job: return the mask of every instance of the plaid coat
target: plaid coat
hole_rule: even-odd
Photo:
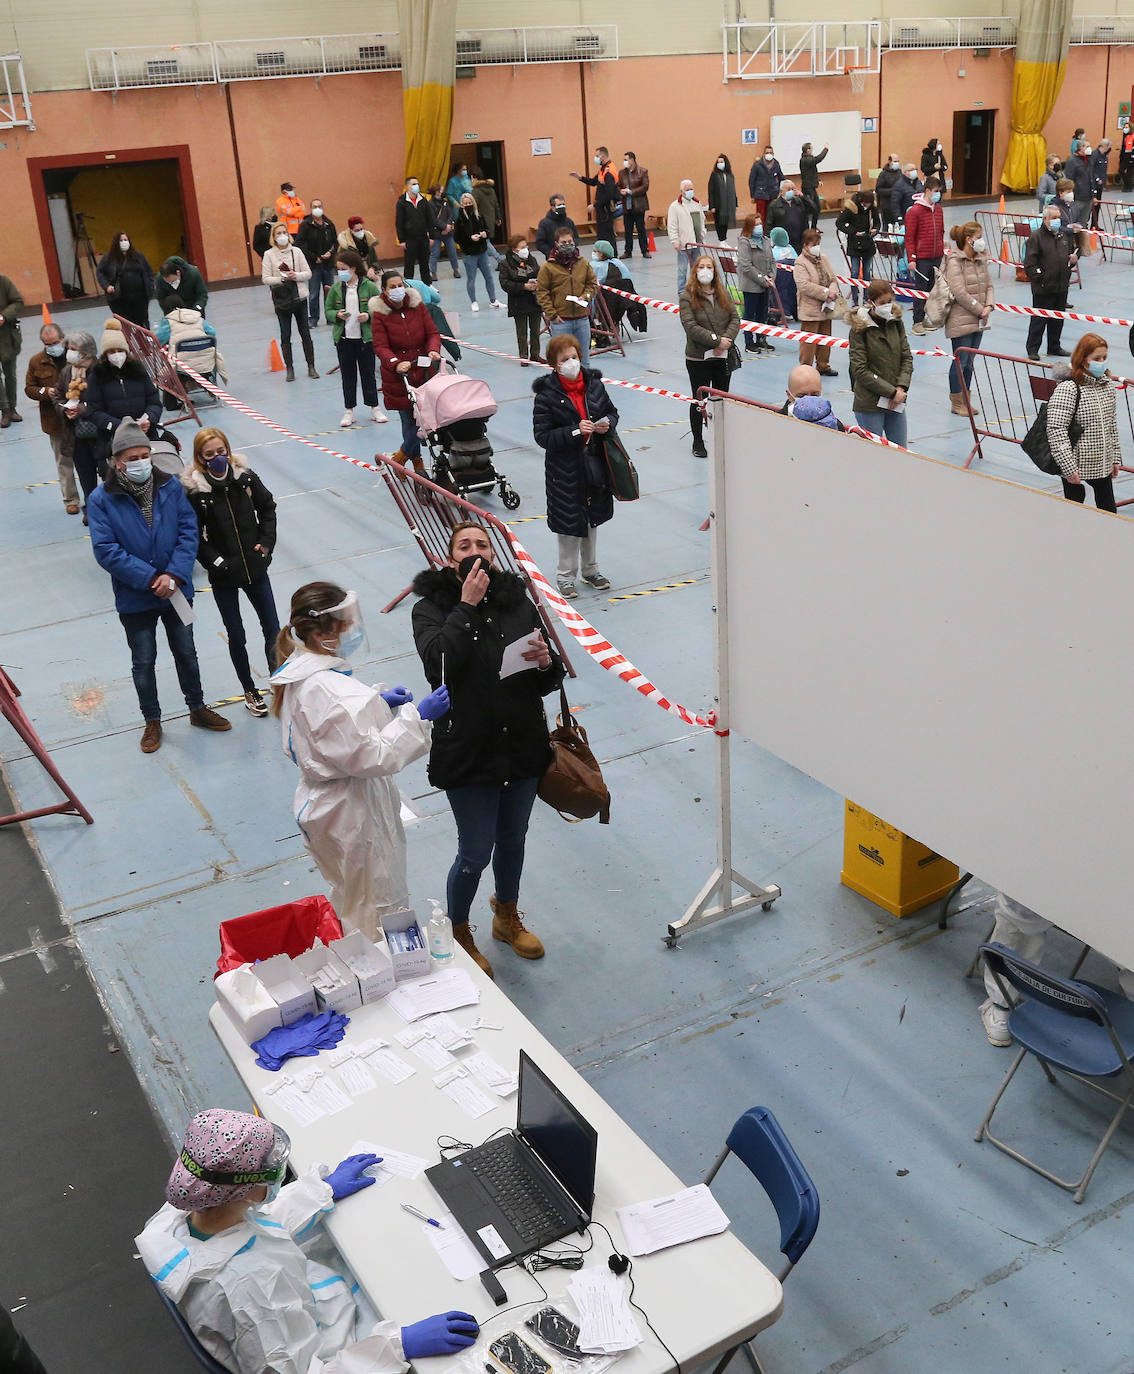
[[[1076,384],[1071,378],[1058,383],[1048,403],[1047,423],[1050,448],[1064,476],[1076,471],[1083,480],[1093,480],[1110,476],[1114,465],[1121,461],[1120,443],[1116,419],[1116,402],[1114,389],[1108,379],[1097,379],[1088,375],[1079,387],[1080,397],[1076,420],[1084,432],[1073,451],[1068,439],[1068,428],[1074,412]]]

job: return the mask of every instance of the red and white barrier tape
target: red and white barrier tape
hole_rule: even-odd
[[[518,562],[525,570],[547,604],[582,648],[602,666],[649,700],[689,724],[713,729],[716,719],[714,711],[703,717],[669,700],[552,587],[538,566],[510,530],[504,527]],[[380,467],[316,443],[287,429],[209,382],[178,358],[170,358],[174,365],[210,393],[237,411],[287,437],[318,451],[369,471],[381,473]],[[403,468],[387,455],[378,455],[389,466],[400,472]]]
[[[1047,319],[1070,320],[1111,325],[1128,328],[1134,325],[1134,320],[1108,317],[1070,311],[1052,310],[999,302],[995,302],[992,308],[996,311],[1043,318]],[[891,283],[896,294],[915,299],[927,299],[929,293],[898,283]],[[838,275],[837,280],[845,284],[861,287],[869,286],[870,282]]]

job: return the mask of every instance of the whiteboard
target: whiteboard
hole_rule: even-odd
[[[1134,674],[1134,638],[1128,633],[1134,560],[1131,522],[1056,497],[734,403],[723,403],[725,460],[712,503],[724,522],[731,728],[1046,916],[1127,967],[1134,967],[1134,924],[1126,859],[1134,772],[1134,718],[1125,699]]]
[[[861,112],[835,112],[772,116],[770,141],[786,177],[798,175],[800,150],[805,142],[811,141],[815,154],[826,144],[829,148],[828,156],[819,165],[820,174],[833,171],[861,171],[862,125]]]

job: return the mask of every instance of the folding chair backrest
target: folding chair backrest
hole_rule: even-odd
[[[765,1190],[776,1211],[781,1230],[780,1249],[793,1266],[806,1250],[817,1230],[820,1209],[817,1191],[807,1171],[771,1111],[758,1105],[744,1113],[732,1127],[725,1146],[742,1161]]]
[[[1104,1028],[1110,1028],[1110,1019],[1103,1001],[1092,987],[1076,980],[1060,977],[1021,957],[1000,943],[985,943],[980,950],[987,966],[1000,983],[1010,986],[1024,997],[1066,1015],[1089,1020]]]
[[[1041,375],[1029,374],[1028,378],[1032,395],[1034,399],[1041,402],[1050,399],[1057,384],[1056,379],[1047,374]]]
[[[183,338],[178,344],[176,350],[178,354],[199,353],[215,350],[215,340],[207,335],[203,335],[198,338]]]
[[[191,1352],[201,1367],[211,1374],[232,1374],[229,1368],[219,1363],[205,1350],[196,1337],[182,1313],[176,1305],[155,1282],[155,1287],[162,1302],[173,1319]]]

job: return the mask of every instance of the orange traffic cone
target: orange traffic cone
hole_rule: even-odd
[[[1097,232],[1092,228],[1089,239],[1089,251],[1091,255],[1099,251],[1099,241]]]
[[[43,326],[54,324],[50,312],[46,303],[41,304],[42,322]]]
[[[654,233],[651,228],[648,233],[648,251],[652,253],[656,252]]]
[[[1002,247],[1000,255],[1000,261],[1004,263],[1011,263],[1011,259],[1006,236],[1002,240]]]
[[[267,363],[268,369],[272,372],[285,371],[285,365],[281,355],[278,343],[274,338],[269,345],[267,356]]]
[[[998,214],[1003,216],[1006,212],[1006,206],[1005,197],[1002,192],[999,199]]]

